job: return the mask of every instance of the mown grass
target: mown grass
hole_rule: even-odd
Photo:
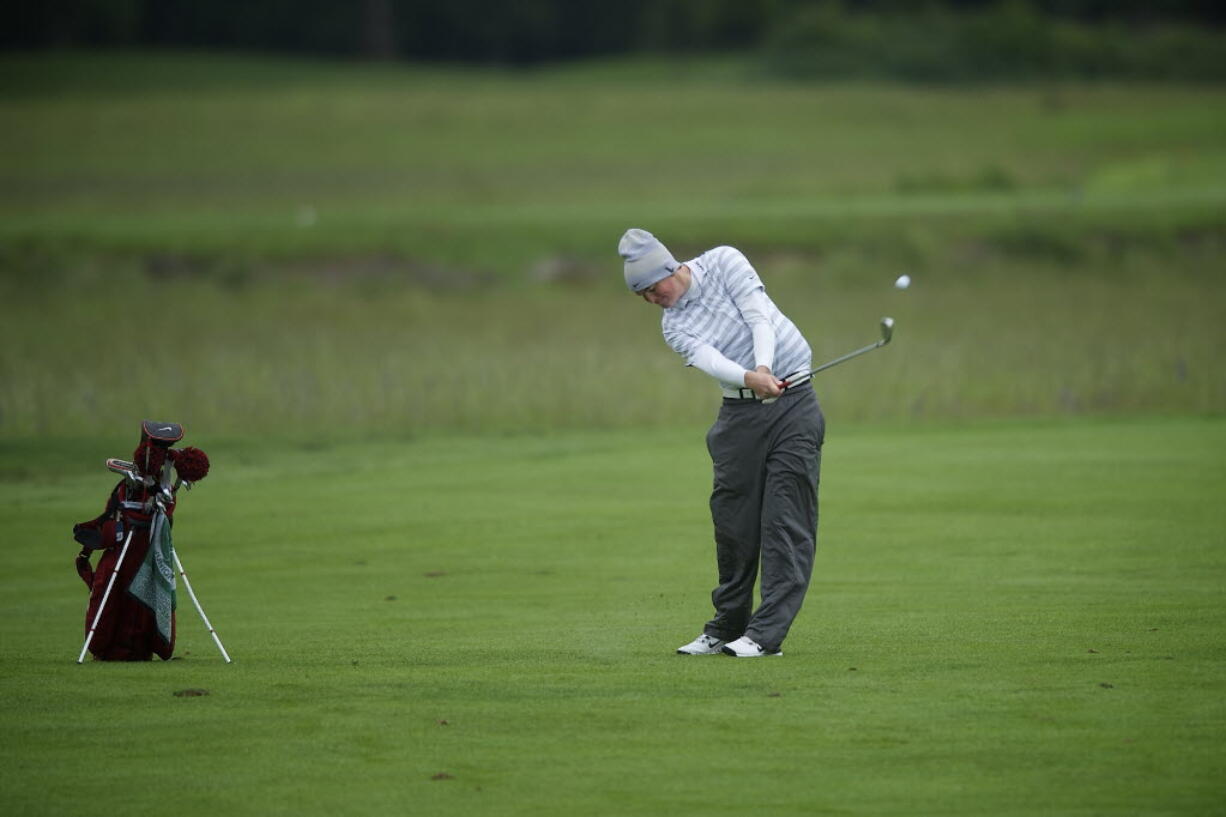
[[[1224,736],[1222,625],[1223,423],[1184,421],[977,424],[920,430],[832,423],[824,457],[821,538],[814,585],[781,660],[682,659],[670,653],[705,621],[714,567],[704,500],[710,484],[701,429],[428,439],[303,446],[261,437],[194,437],[213,456],[214,472],[182,501],[174,536],[193,583],[236,663],[225,666],[184,598],[178,661],[136,665],[76,664],[86,595],[71,567],[70,524],[97,512],[111,483],[100,461],[125,450],[99,439],[0,449],[8,565],[0,580],[0,803],[9,814],[165,813],[200,814],[660,814],[1056,814],[1211,814],[1223,798],[1219,748]],[[174,697],[183,689],[206,689],[205,697]]]

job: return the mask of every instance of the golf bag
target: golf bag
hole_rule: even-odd
[[[184,437],[179,424],[143,421],[140,441],[131,461],[108,459],[107,467],[123,476],[110,495],[103,514],[74,526],[73,537],[83,548],[76,558],[76,570],[91,592],[86,615],[87,646],[96,660],[144,661],[155,655],[166,661],[173,656],[176,624],[175,557],[170,535],[179,489],[201,479],[208,473],[209,461],[203,451],[189,447],[175,449],[170,446]],[[102,551],[96,569],[90,565],[93,551]]]

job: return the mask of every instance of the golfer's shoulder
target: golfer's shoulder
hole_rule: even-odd
[[[748,272],[753,273],[753,268],[744,253],[735,247],[728,245],[721,245],[705,252],[700,258],[706,270],[711,273],[726,281],[731,281]]]
[[[680,316],[680,311],[666,309],[662,310],[661,323],[661,328],[666,337],[681,330],[684,323]]]
[[[692,336],[695,320],[701,318],[701,310],[665,309],[661,317],[661,329],[668,344],[673,345],[682,338]]]
[[[685,355],[694,342],[694,338],[689,331],[688,325],[669,310],[664,310],[661,323],[662,332],[665,343],[676,352]]]
[[[757,272],[744,254],[735,247],[724,245],[708,251],[707,267],[718,280],[728,295],[734,298],[741,297],[764,286]]]

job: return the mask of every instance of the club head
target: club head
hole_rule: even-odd
[[[106,461],[106,467],[113,472],[125,475],[136,475],[136,469],[133,463],[123,460],[115,458],[108,458]]]
[[[881,345],[888,344],[892,338],[894,324],[894,320],[890,317],[883,317],[880,324],[881,332]]]

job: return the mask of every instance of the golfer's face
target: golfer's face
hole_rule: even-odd
[[[665,309],[672,307],[681,297],[686,289],[675,273],[651,286],[638,292],[644,299]]]

